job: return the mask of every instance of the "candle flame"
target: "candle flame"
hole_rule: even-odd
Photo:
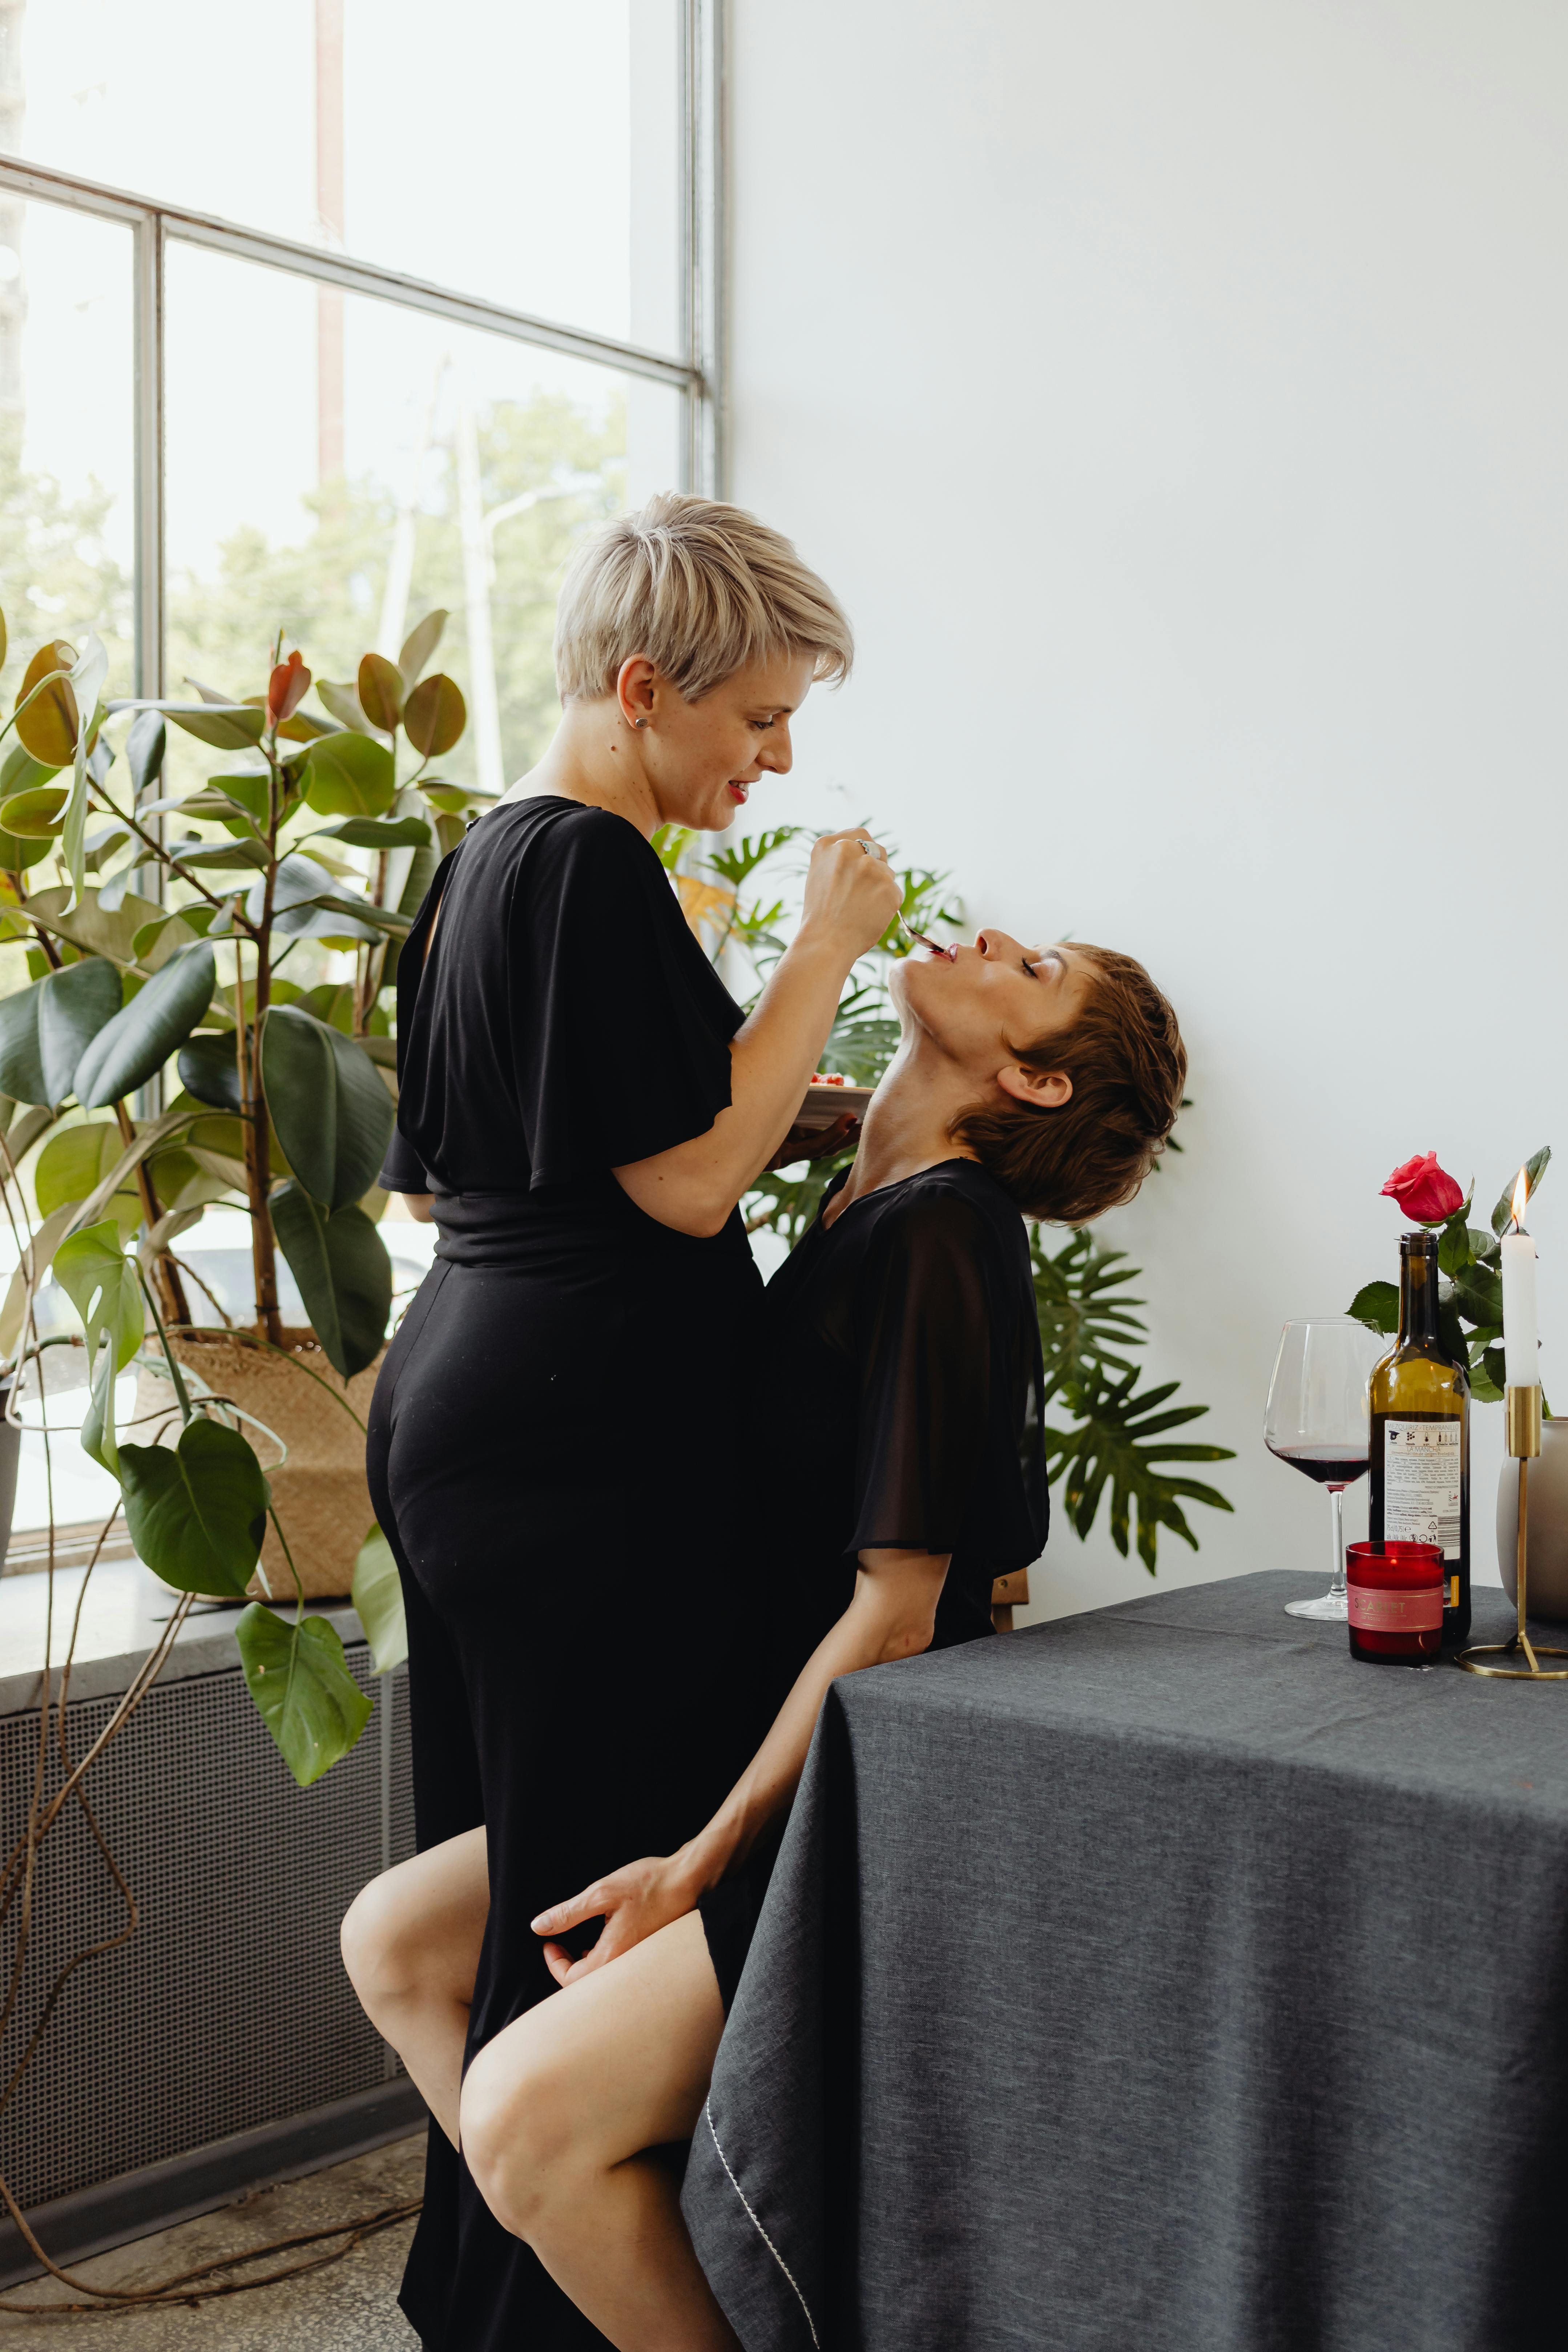
[[[1517,1178],[1511,1199],[1511,1215],[1516,1229],[1522,1231],[1524,1213],[1528,1202],[1529,1186],[1526,1168],[1521,1166]]]

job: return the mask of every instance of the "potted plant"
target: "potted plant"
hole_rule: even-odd
[[[0,766],[0,937],[27,945],[29,984],[0,1001],[0,1180],[22,1256],[0,1315],[0,1359],[16,1368],[41,1349],[34,1302],[49,1270],[77,1306],[87,1337],[90,1393],[83,1445],[119,1482],[132,1542],[153,1571],[186,1593],[284,1596],[346,1591],[368,1517],[362,1421],[391,1311],[392,1265],[376,1227],[376,1177],[394,1121],[395,1054],[385,1006],[397,953],[436,863],[482,797],[432,770],[463,734],[464,699],[451,677],[429,671],[447,615],[436,612],[413,630],[395,662],[367,653],[353,683],[317,683],[318,711],[304,709],[311,672],[278,640],[265,691],[238,698],[198,686],[191,701],[107,698],[103,648],[47,642],[30,660],[0,739],[15,738]],[[328,1697],[310,1739],[268,1716],[295,1771],[311,1779],[355,1738],[365,1708],[329,1625],[256,1605],[240,1619],[242,1654],[263,1710],[312,1680]],[[212,1201],[238,1199],[250,1214],[255,1320],[244,1328],[200,1318],[175,1244]],[[353,952],[353,980],[302,988],[279,969],[307,939]],[[164,792],[169,724],[223,757],[195,792]],[[134,1361],[142,1368],[138,1409],[169,1442],[121,1444],[115,1429],[115,1381]],[[279,1250],[305,1302],[309,1328],[286,1328],[278,1305]],[[272,1440],[265,1470],[246,1426]],[[31,1154],[35,1223],[20,1173]]]

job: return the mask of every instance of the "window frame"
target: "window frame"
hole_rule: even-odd
[[[172,239],[666,384],[681,395],[681,488],[721,496],[725,476],[723,243],[724,143],[723,0],[677,0],[680,37],[679,122],[682,352],[671,354],[548,320],[331,248],[298,241],[174,203],[115,188],[53,167],[0,152],[0,187],[21,196],[124,224],[132,230],[133,296],[135,692],[147,698],[164,695],[167,617],[165,509],[165,258]]]

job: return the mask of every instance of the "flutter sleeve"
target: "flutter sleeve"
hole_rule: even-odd
[[[992,1316],[984,1270],[984,1223],[966,1202],[953,1197],[918,1196],[881,1222],[858,1285],[854,1339],[861,1376],[856,1526],[847,1550],[883,1548],[952,1553],[970,1532],[976,1482],[984,1475],[994,1404]]]
[[[547,829],[521,867],[510,918],[511,1041],[516,1092],[536,1187],[646,1159],[705,1132],[731,1100],[729,1040],[744,1018],[687,925],[663,868],[650,846],[626,820],[605,811],[582,808]]]

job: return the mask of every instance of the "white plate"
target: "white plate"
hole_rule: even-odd
[[[847,1114],[862,1118],[874,1089],[843,1085],[816,1084],[809,1087],[796,1118],[798,1126],[826,1128]]]

